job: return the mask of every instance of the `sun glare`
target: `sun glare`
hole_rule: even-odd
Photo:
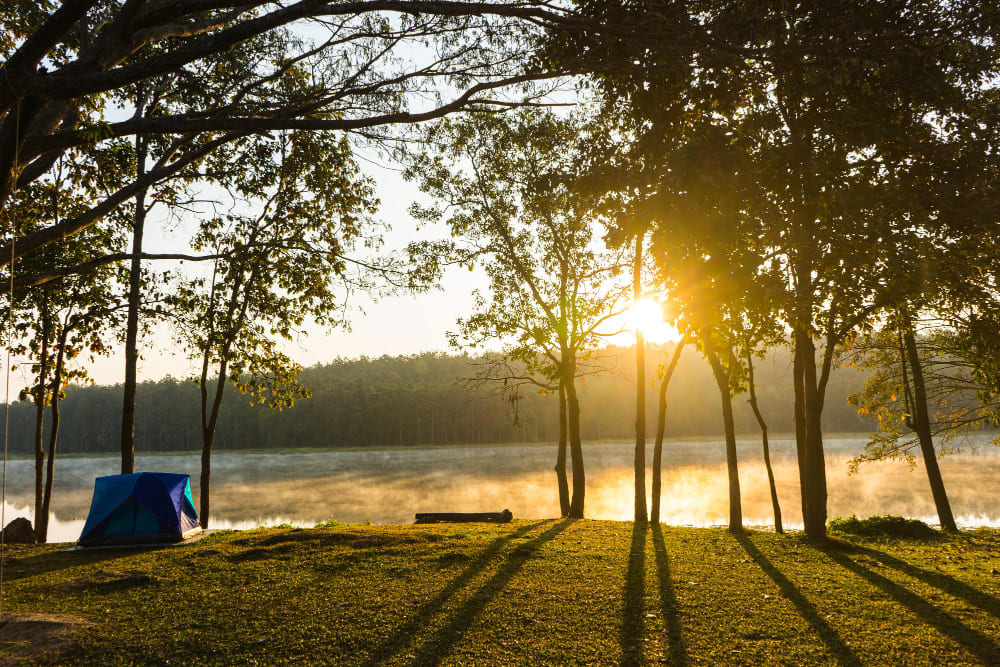
[[[664,321],[662,309],[659,303],[647,298],[641,298],[629,308],[628,317],[630,328],[642,332],[648,342],[657,343],[663,343],[680,338],[675,328]]]

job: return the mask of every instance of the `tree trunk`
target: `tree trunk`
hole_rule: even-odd
[[[566,392],[561,380],[558,393],[559,403],[559,440],[555,470],[557,476],[561,516],[569,516],[571,504],[566,464],[567,458],[568,435],[567,424],[567,407]]]
[[[203,420],[203,444],[201,458],[200,487],[200,505],[199,518],[201,527],[206,530],[209,524],[210,506],[211,456],[214,445],[214,440],[224,389],[226,382],[227,357],[223,356],[220,362],[216,388],[210,409],[203,400],[203,417],[207,415],[207,419]],[[208,396],[203,390],[203,397]]]
[[[722,411],[725,433],[725,446],[727,462],[729,490],[729,530],[734,533],[739,533],[743,532],[742,523],[741,498],[736,445],[735,428],[732,406],[732,393],[730,385],[730,373],[723,368],[712,340],[710,331],[705,330],[702,334],[705,352],[711,366],[720,394]]]
[[[912,324],[908,313],[905,308],[900,310],[902,335],[906,354],[911,369],[913,384],[914,421],[913,426],[918,436],[919,442],[940,523],[943,529],[950,532],[957,532],[957,528],[941,474],[932,438],[925,382]]]
[[[635,332],[636,338],[635,350],[636,358],[636,403],[634,465],[634,522],[639,523],[647,523],[647,509],[645,481],[646,425],[645,377],[645,344],[643,332],[637,325]],[[633,303],[638,303],[642,294],[641,276],[644,236],[644,231],[636,235],[633,274]]]
[[[141,190],[135,197],[135,206],[133,223],[132,254],[129,278],[129,290],[125,348],[125,369],[121,432],[121,474],[134,473],[134,445],[135,401],[137,385],[138,335],[138,325],[141,293],[141,260],[142,244],[146,211],[146,190]],[[144,172],[147,150],[145,138],[136,137],[136,166],[138,176]]]
[[[653,454],[652,491],[650,521],[655,524],[659,522],[662,484],[662,453],[665,430],[665,418],[667,406],[666,395],[669,383],[680,357],[684,346],[689,342],[689,338],[686,334],[677,344],[674,349],[669,363],[666,369],[659,389],[657,427]]]
[[[47,454],[46,475],[40,511],[36,517],[36,538],[38,542],[43,543],[47,541],[47,533],[54,476],[54,462],[59,432],[60,415],[59,396],[61,388],[64,363],[64,353],[66,345],[67,330],[64,326],[59,338],[53,375],[51,406],[50,412],[51,418],[48,453]]]
[[[814,344],[806,332],[798,332],[796,339],[801,355],[803,384],[805,435],[805,470],[806,484],[802,490],[804,496],[808,497],[809,514],[804,519],[805,531],[808,538],[816,540],[826,539],[827,501],[827,489],[821,424],[822,398],[818,390],[817,383]]]
[[[792,346],[793,350],[793,379],[794,401],[794,421],[797,461],[800,485],[800,498],[802,515],[804,524],[809,515],[807,487],[809,482],[806,473],[805,453],[806,449],[806,438],[804,398],[804,376],[803,365],[798,344],[797,336],[793,334]]]
[[[645,385],[645,369],[644,338],[641,332],[636,331],[636,364],[637,368],[636,389],[635,444],[634,449],[634,522],[643,523],[647,522],[647,508],[645,482],[646,424]]]
[[[763,456],[768,479],[773,511],[775,530],[778,534],[784,534],[781,514],[770,456],[767,425],[759,408],[756,393],[752,355],[748,349],[746,357],[748,376],[748,391],[750,404],[761,431]]]
[[[586,492],[585,476],[580,428],[580,409],[575,384],[575,363],[570,362],[564,370],[563,382],[566,391],[567,407],[567,423],[573,476],[572,485],[572,495],[569,516],[573,518],[583,518]]]
[[[201,465],[199,481],[200,500],[199,507],[199,521],[202,529],[208,529],[210,508],[211,455],[214,442],[214,433],[208,434],[203,434],[203,446],[201,456]]]
[[[47,396],[46,383],[48,372],[48,348],[51,331],[51,320],[48,308],[47,295],[43,293],[42,298],[41,313],[42,335],[39,367],[38,384],[35,397],[36,405],[36,417],[34,433],[35,459],[35,500],[34,504],[36,541],[44,542],[44,537],[39,531],[39,520],[43,504],[43,495],[45,455],[43,434],[45,405]]]

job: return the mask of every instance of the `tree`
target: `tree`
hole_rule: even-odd
[[[553,75],[552,70],[529,69],[537,40],[545,27],[580,29],[586,25],[569,12],[546,4],[380,1],[345,4],[306,0],[280,4],[185,1],[167,5],[131,0],[67,0],[60,3],[11,1],[3,7],[3,90],[0,94],[0,206],[6,206],[12,193],[46,174],[58,157],[74,149],[132,136],[175,137],[161,162],[75,216],[22,235],[14,243],[14,257],[25,256],[54,241],[80,232],[153,184],[168,179],[221,146],[255,133],[282,130],[326,130],[374,135],[379,129],[433,119],[463,108],[502,108],[511,103],[493,92],[508,86]],[[193,81],[214,74],[229,85],[192,92],[185,110],[165,109],[145,117],[109,121],[107,100],[121,91],[168,75]],[[420,107],[427,86],[441,82],[441,95],[431,107]],[[230,53],[246,56],[244,68],[229,69]],[[10,242],[1,250],[0,266],[10,263]],[[412,56],[428,43],[426,62]]]
[[[35,531],[37,540],[44,542],[47,536],[48,512],[53,487],[54,465],[60,422],[59,404],[67,384],[87,379],[86,367],[68,363],[89,347],[91,356],[106,351],[103,339],[116,322],[116,275],[106,266],[88,275],[76,275],[50,282],[42,286],[14,289],[11,294],[17,319],[14,323],[15,333],[23,343],[17,347],[20,353],[30,353],[33,385],[20,392],[22,400],[31,397],[35,408],[33,436],[35,463]],[[119,152],[112,147],[102,151],[89,151],[57,160],[51,173],[19,192],[8,209],[17,228],[28,231],[52,223],[87,207],[90,196],[102,188],[104,171],[114,168]],[[76,263],[91,252],[111,247],[118,240],[104,228],[94,227],[77,237],[46,247],[43,251],[21,261],[26,271],[53,270]],[[47,452],[44,437],[45,407],[50,410],[51,420]]]
[[[477,294],[474,314],[460,321],[460,331],[452,337],[456,345],[473,349],[497,340],[504,345],[503,354],[541,376],[557,382],[566,399],[566,421],[573,476],[569,517],[584,516],[585,484],[577,377],[601,370],[592,366],[592,355],[607,323],[617,317],[624,287],[615,283],[621,269],[618,257],[595,250],[595,227],[573,186],[578,178],[573,150],[582,137],[578,121],[561,119],[550,113],[527,111],[516,114],[477,117],[465,122],[441,122],[430,137],[437,150],[417,157],[406,173],[437,201],[429,207],[414,206],[413,213],[421,222],[444,221],[458,239],[453,246],[456,262],[481,264],[490,280],[490,296]]]
[[[652,479],[652,491],[650,515],[650,521],[654,524],[659,524],[661,498],[662,478],[662,454],[666,423],[667,399],[667,392],[670,382],[685,346],[691,342],[691,336],[686,333],[675,346],[672,353],[668,365],[660,367],[662,372],[658,397],[657,425],[654,444]]]
[[[677,170],[671,161],[673,150],[653,151],[656,146],[672,147],[692,136],[688,126],[708,126],[717,132],[716,160],[734,157],[730,170],[735,178],[752,174],[761,191],[738,208],[740,217],[760,222],[744,226],[758,234],[753,243],[764,250],[768,270],[780,268],[789,287],[782,296],[780,317],[791,330],[795,351],[795,410],[805,528],[811,538],[825,537],[826,483],[821,418],[835,350],[857,326],[885,306],[886,273],[881,271],[893,258],[892,232],[916,206],[885,207],[887,195],[899,206],[900,174],[914,168],[934,170],[955,142],[950,120],[968,115],[970,92],[996,72],[995,40],[985,34],[996,27],[977,3],[928,3],[917,0],[900,4],[835,2],[816,5],[717,3],[679,6],[653,3],[622,7],[599,1],[587,6],[590,16],[617,11],[628,15],[620,23],[639,25],[631,40],[594,34],[570,35],[553,48],[568,54],[567,43],[607,66],[595,80],[609,107],[620,110],[626,129],[622,136],[644,148],[635,159],[647,184],[670,179]],[[712,35],[716,47],[658,40],[666,26],[684,23],[692,30]],[[640,201],[657,192],[639,194]]]
[[[203,528],[210,522],[211,459],[225,387],[230,383],[238,392],[249,395],[251,400],[281,410],[310,393],[295,380],[301,368],[278,349],[278,340],[289,340],[307,318],[320,325],[339,325],[344,304],[338,288],[353,279],[356,286],[364,286],[364,273],[352,278],[353,268],[374,269],[347,256],[360,243],[374,243],[366,219],[375,206],[370,183],[360,175],[347,142],[332,135],[295,132],[260,137],[253,153],[259,159],[233,186],[250,210],[245,214],[232,214],[205,220],[195,240],[194,249],[217,256],[210,276],[181,286],[174,305],[189,316],[178,329],[180,339],[201,363],[200,386],[202,451],[200,520]]]

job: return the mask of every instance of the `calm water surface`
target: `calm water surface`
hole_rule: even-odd
[[[555,445],[341,451],[329,450],[282,453],[217,453],[213,458],[213,528],[246,528],[288,521],[305,527],[332,517],[344,522],[410,523],[416,511],[497,511],[508,507],[516,516],[529,518],[557,516],[559,510],[554,471]],[[857,474],[848,475],[847,461],[863,447],[864,438],[830,438],[826,441],[830,516],[888,513],[935,521],[933,504],[923,466],[910,467],[904,462],[865,464]],[[664,445],[663,519],[670,524],[715,525],[727,522],[728,500],[723,444],[717,441],[676,441]],[[951,454],[940,461],[955,515],[963,526],[1000,526],[1000,451],[981,440],[980,452]],[[583,449],[587,468],[587,517],[599,519],[630,519],[632,510],[632,447],[625,444],[589,444]],[[88,511],[95,476],[118,473],[119,460],[113,456],[57,459],[50,540],[76,541]],[[739,445],[744,518],[749,525],[771,524],[770,499],[758,441],[744,440]],[[772,442],[772,458],[786,526],[801,525],[794,443],[790,439]],[[9,461],[6,521],[18,515],[32,518],[33,460]],[[137,456],[137,470],[189,473],[197,505],[199,455]]]

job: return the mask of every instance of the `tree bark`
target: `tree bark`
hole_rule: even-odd
[[[129,278],[129,293],[125,349],[125,375],[124,379],[121,436],[121,474],[134,473],[134,443],[135,403],[137,384],[138,336],[138,324],[141,294],[142,243],[146,213],[145,202],[147,190],[143,189],[136,194],[134,202],[135,207],[133,224],[132,255]],[[147,150],[145,138],[136,137],[136,157],[137,179],[144,173]]]
[[[670,380],[679,360],[683,348],[689,342],[689,338],[686,334],[675,346],[661,382],[658,399],[658,408],[657,427],[654,446],[652,477],[652,489],[650,521],[655,524],[659,522],[660,512],[662,480],[662,454],[665,431],[665,418],[667,406],[666,395]]]
[[[39,518],[41,514],[43,503],[43,495],[45,455],[43,434],[46,397],[48,393],[46,389],[46,382],[48,374],[48,348],[51,331],[51,320],[47,300],[47,293],[42,293],[41,313],[42,335],[39,366],[38,384],[35,397],[36,405],[36,417],[34,433],[35,459],[35,500],[34,504],[36,541],[44,542],[44,537],[39,531]]]
[[[566,464],[567,460],[568,433],[567,422],[567,405],[566,392],[562,381],[560,381],[558,393],[559,403],[559,440],[555,470],[557,476],[561,516],[568,516],[570,512],[570,496]]]
[[[721,404],[725,433],[725,445],[728,475],[729,493],[729,530],[734,533],[743,533],[742,522],[741,497],[736,446],[735,427],[732,406],[732,394],[730,386],[730,373],[723,368],[713,341],[711,339],[711,332],[706,330],[702,332],[704,348],[720,392]]]
[[[805,470],[806,484],[802,489],[803,495],[808,497],[809,514],[804,517],[805,532],[808,538],[816,540],[825,540],[827,513],[826,509],[827,491],[821,421],[823,398],[818,389],[817,382],[815,358],[815,348],[811,339],[806,332],[798,332],[796,339],[802,364],[805,434]]]
[[[65,356],[65,351],[68,328],[64,325],[58,341],[58,348],[56,352],[56,361],[53,374],[51,407],[50,412],[51,420],[45,479],[41,508],[36,517],[36,539],[41,543],[46,542],[54,475],[54,462],[59,433],[60,413],[59,403]]]
[[[806,445],[806,436],[804,398],[804,371],[797,336],[793,334],[792,346],[793,350],[794,427],[796,444],[797,464],[800,486],[800,499],[803,522],[807,520],[809,513],[807,488],[808,484],[805,459]]]
[[[918,436],[921,450],[940,523],[943,529],[950,532],[958,531],[938,463],[931,430],[926,387],[912,323],[907,309],[900,309],[902,336],[913,379],[913,394],[914,420],[912,425]]]
[[[746,356],[748,375],[748,391],[750,404],[761,431],[763,456],[767,474],[773,510],[775,530],[778,534],[784,534],[780,509],[769,451],[768,428],[759,408],[756,393],[752,354],[748,351]]]
[[[567,422],[573,477],[572,484],[572,495],[569,516],[573,518],[583,518],[586,492],[585,476],[580,429],[580,408],[575,385],[575,360],[565,364],[563,381],[566,392],[567,406]]]

